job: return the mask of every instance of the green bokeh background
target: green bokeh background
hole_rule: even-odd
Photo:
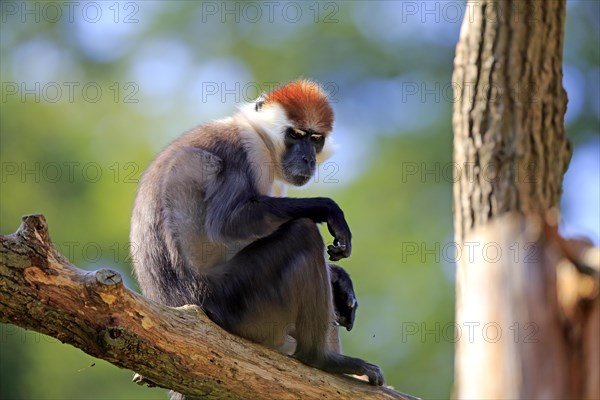
[[[353,256],[342,263],[353,277],[360,304],[354,331],[342,335],[344,351],[381,365],[388,383],[405,392],[425,398],[449,398],[453,381],[454,315],[454,262],[457,256],[452,245],[452,73],[454,50],[466,6],[461,2],[237,2],[75,2],[71,14],[63,2],[2,2],[0,66],[2,88],[0,117],[1,149],[0,233],[15,232],[23,214],[43,213],[48,220],[52,239],[74,264],[89,270],[107,267],[121,271],[128,286],[137,290],[128,259],[129,216],[138,178],[155,154],[180,133],[204,121],[233,113],[238,102],[249,101],[274,83],[309,76],[327,85],[336,114],[335,135],[342,148],[307,189],[293,190],[290,195],[333,197],[343,207],[354,236]],[[575,148],[574,161],[566,177],[563,231],[588,236],[598,244],[599,117],[600,109],[599,3],[593,1],[569,2],[565,44],[565,85],[570,97],[566,128]],[[131,382],[132,372],[118,368],[49,337],[8,325],[0,325],[0,399],[166,399],[165,390],[141,388]]]

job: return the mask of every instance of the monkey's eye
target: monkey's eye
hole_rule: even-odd
[[[294,139],[299,139],[302,137],[300,133],[295,129],[291,127],[288,127],[286,130],[286,135],[291,138]]]
[[[317,134],[313,134],[310,136],[310,140],[315,143],[321,143],[324,139],[323,135]]]

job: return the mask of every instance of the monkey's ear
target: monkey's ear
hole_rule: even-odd
[[[266,93],[263,92],[257,99],[255,103],[255,111],[260,111],[266,99]]]

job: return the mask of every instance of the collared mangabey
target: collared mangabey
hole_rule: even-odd
[[[333,111],[322,88],[312,81],[300,80],[283,85],[244,107],[231,117],[201,125],[178,138],[159,154],[143,174],[134,204],[131,227],[133,266],[143,293],[155,301],[172,306],[197,303],[217,325],[237,335],[293,355],[304,363],[332,373],[367,375],[371,384],[382,385],[384,381],[380,368],[363,360],[340,354],[339,337],[331,339],[332,325],[337,321],[348,328],[352,326],[356,304],[350,278],[340,267],[328,265],[325,258],[325,245],[316,225],[325,222],[335,241],[326,249],[331,261],[349,257],[351,253],[351,233],[341,208],[330,198],[299,198],[279,197],[285,184],[304,185],[313,177],[317,164],[332,154]]]

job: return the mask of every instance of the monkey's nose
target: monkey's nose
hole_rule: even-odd
[[[311,159],[306,156],[303,155],[302,158],[303,160],[307,165],[308,163],[311,168],[315,165],[315,160]]]

